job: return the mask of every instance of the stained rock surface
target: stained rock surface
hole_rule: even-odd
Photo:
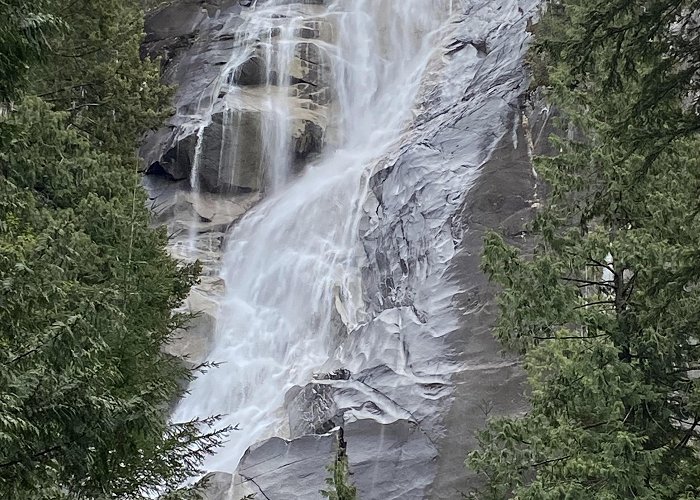
[[[146,19],[147,36],[143,48],[144,56],[161,58],[165,82],[176,84],[175,114],[167,125],[148,137],[142,153],[148,173],[166,176],[174,180],[187,180],[205,192],[227,192],[260,189],[271,163],[275,161],[265,149],[263,139],[267,134],[282,133],[286,148],[300,163],[321,150],[324,143],[330,91],[328,84],[328,64],[317,44],[331,41],[332,31],[324,20],[317,18],[322,2],[289,2],[296,6],[290,14],[299,18],[299,22],[290,30],[283,29],[285,20],[257,18],[237,1],[207,1],[179,0],[151,10]],[[284,80],[278,75],[289,72],[289,78]]]

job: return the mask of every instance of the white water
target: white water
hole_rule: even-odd
[[[272,86],[268,84],[270,110],[280,118],[263,127],[269,197],[237,224],[229,238],[222,274],[227,288],[220,307],[215,344],[209,359],[223,364],[198,378],[173,414],[174,422],[216,414],[225,414],[222,425],[240,425],[223,450],[205,464],[205,469],[233,471],[248,446],[271,435],[285,435],[284,395],[294,385],[305,385],[329,357],[332,343],[331,312],[336,297],[343,302],[350,325],[362,321],[362,302],[359,279],[358,224],[370,168],[396,143],[411,118],[413,105],[423,74],[437,46],[441,31],[450,15],[453,0],[335,0],[321,16],[333,26],[333,43],[317,42],[331,61],[331,85],[334,96],[332,122],[337,143],[299,177],[290,175],[284,105],[277,106]],[[258,6],[251,19],[283,23],[276,43],[291,45],[292,27],[301,22],[283,2],[269,1]],[[239,53],[226,70],[243,61]],[[241,27],[251,33],[252,20]],[[236,152],[226,152],[221,159],[231,157]],[[278,74],[278,82],[284,82],[287,76]]]
[[[267,71],[262,82],[264,97],[261,103],[261,123],[262,161],[264,165],[265,189],[270,192],[277,191],[289,181],[292,161],[290,153],[291,115],[286,87],[290,84],[289,74],[295,51],[294,32],[299,29],[302,18],[295,5],[273,0],[260,8],[248,10],[235,34],[240,43],[230,52],[228,59],[222,66],[219,76],[204,90],[182,130],[183,137],[193,133],[196,141],[192,166],[189,178],[193,207],[192,218],[184,248],[181,255],[187,259],[196,260],[199,256],[198,227],[200,195],[202,191],[201,178],[202,157],[206,138],[206,130],[212,123],[214,113],[223,110],[223,126],[218,175],[219,184],[223,186],[233,186],[237,184],[236,168],[241,142],[241,130],[245,125],[242,116],[242,109],[247,98],[245,90],[235,85],[231,81],[236,69],[253,56],[261,59]],[[224,100],[220,95],[228,95]]]

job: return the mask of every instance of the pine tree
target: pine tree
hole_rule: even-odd
[[[532,226],[537,245],[532,256],[523,255],[492,233],[487,239],[483,268],[501,288],[498,336],[507,347],[522,352],[530,386],[531,409],[525,417],[493,419],[480,436],[480,449],[471,453],[467,464],[484,475],[487,487],[473,495],[479,498],[560,499],[594,498],[689,499],[700,496],[700,459],[697,442],[700,419],[700,346],[697,335],[700,325],[700,240],[696,230],[700,212],[700,162],[696,156],[700,141],[692,128],[697,118],[687,104],[688,81],[666,94],[671,75],[684,71],[680,59],[667,67],[671,26],[679,17],[664,17],[667,11],[655,8],[663,2],[645,2],[646,11],[637,2],[588,3],[567,0],[548,12],[540,29],[540,55],[548,66],[549,96],[562,110],[572,137],[585,137],[581,140],[557,140],[562,152],[558,157],[537,159],[536,168],[551,189],[547,203]],[[635,50],[646,36],[654,47],[648,50]],[[656,94],[651,108],[640,107],[646,97]],[[658,39],[647,30],[659,24]]]
[[[6,102],[18,96],[26,82],[26,76],[31,64],[41,58],[48,45],[46,37],[60,24],[59,20],[45,11],[46,2],[39,0],[28,2],[21,0],[5,0],[0,3],[0,66],[0,102]]]
[[[49,39],[50,55],[42,65],[34,67],[31,91],[53,105],[55,109],[68,112],[71,125],[79,130],[99,149],[132,158],[134,147],[142,137],[145,130],[159,127],[170,113],[170,100],[173,90],[160,82],[159,66],[156,62],[140,59],[140,45],[144,35],[144,18],[140,0],[74,0],[68,3],[55,2],[46,8],[52,16],[64,18],[68,28],[58,31]]]
[[[334,462],[327,468],[331,475],[325,480],[330,489],[320,491],[324,498],[331,500],[357,500],[357,492],[356,488],[350,481],[350,474],[346,449],[346,444],[343,437],[342,428],[338,437],[338,449]]]
[[[142,14],[136,2],[51,2],[32,3],[62,32],[42,31],[42,43],[23,53],[0,47],[8,67],[19,67],[3,95],[19,99],[0,119],[0,497],[8,499],[149,498],[156,492],[175,499],[190,494],[178,486],[197,471],[202,459],[220,444],[223,433],[207,431],[216,418],[176,425],[168,423],[169,405],[181,395],[181,384],[192,373],[161,350],[175,329],[185,325],[187,317],[172,314],[197,278],[197,266],[180,266],[167,255],[165,231],[152,229],[138,173],[137,140],[166,114],[169,89],[159,84],[156,65],[138,59]],[[22,45],[33,32],[4,30],[0,35]],[[101,73],[99,85],[73,88],[74,82],[85,82]],[[3,2],[2,7],[27,12],[28,6]],[[70,55],[57,52],[70,49]]]
[[[558,0],[546,2],[547,13],[536,27],[535,53],[553,63],[551,69],[556,73],[554,86],[573,93],[584,94],[590,99],[615,95],[626,100],[616,116],[609,116],[607,121],[617,134],[624,136],[638,148],[643,148],[652,159],[677,138],[692,136],[700,130],[700,39],[700,13],[697,2],[690,0]]]
[[[321,491],[322,495],[330,500],[356,500],[357,496],[356,487],[349,483],[349,474],[347,461],[347,457],[343,457],[337,459],[329,468],[331,476],[325,480],[330,487],[330,489]]]

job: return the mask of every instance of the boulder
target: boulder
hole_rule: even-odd
[[[236,85],[247,86],[261,85],[266,84],[268,76],[267,73],[268,70],[264,59],[258,55],[254,55],[242,63],[234,70],[229,79],[229,82]]]

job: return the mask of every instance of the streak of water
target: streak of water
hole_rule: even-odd
[[[197,258],[198,244],[197,214],[202,190],[201,171],[207,139],[206,129],[212,125],[215,113],[222,113],[222,136],[218,177],[218,187],[223,189],[236,188],[239,178],[237,170],[240,158],[239,154],[244,145],[240,143],[241,130],[245,125],[243,104],[247,98],[245,90],[236,85],[238,79],[248,78],[246,85],[261,85],[265,95],[260,112],[260,140],[263,146],[260,161],[266,167],[260,169],[266,179],[259,179],[267,191],[276,191],[288,182],[292,167],[290,147],[292,120],[286,88],[290,82],[290,72],[296,49],[295,34],[300,28],[299,22],[303,19],[294,3],[273,1],[263,4],[260,8],[248,10],[234,36],[237,41],[227,60],[222,66],[219,76],[203,92],[188,119],[189,123],[183,127],[182,135],[195,135],[195,147],[189,181],[192,194],[193,218],[189,231],[184,255],[193,259]],[[240,68],[251,59],[258,62],[261,74],[240,75]]]
[[[360,208],[367,185],[366,171],[396,143],[410,117],[419,83],[436,47],[436,39],[450,14],[451,0],[334,0],[315,20],[330,24],[334,39],[316,43],[330,62],[329,78],[333,101],[333,124],[337,137],[335,145],[296,179],[289,175],[288,112],[269,89],[268,111],[275,118],[263,128],[270,195],[240,222],[230,236],[222,275],[226,282],[226,293],[221,303],[214,348],[208,358],[224,364],[193,381],[190,395],[181,402],[172,418],[177,421],[214,414],[226,414],[223,424],[239,424],[242,431],[234,433],[226,447],[206,464],[206,469],[232,471],[249,445],[272,434],[284,434],[283,404],[286,391],[294,385],[305,385],[329,357],[333,334],[331,320],[334,299],[343,300],[346,317],[351,324],[361,321],[363,299],[359,296],[358,231]],[[267,43],[276,45],[274,77],[268,72],[267,83],[283,84],[288,77],[284,68],[294,63],[294,35],[301,21],[285,0],[263,2],[243,27],[243,39],[267,26]],[[227,67],[229,71],[246,58],[238,54]],[[265,24],[274,21],[274,29]]]

